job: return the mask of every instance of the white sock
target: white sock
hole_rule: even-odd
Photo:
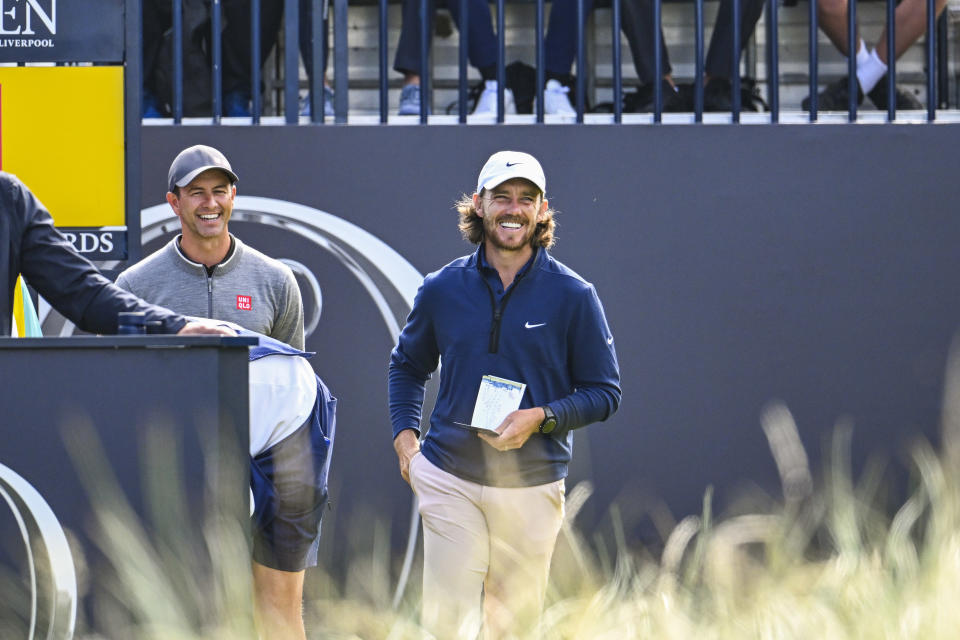
[[[859,52],[857,62],[857,76],[861,89],[865,94],[870,92],[887,72],[887,66],[878,56],[876,49],[874,47],[868,54],[865,61],[861,62]]]

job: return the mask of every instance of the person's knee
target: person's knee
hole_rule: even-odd
[[[818,17],[822,18],[837,17],[846,15],[848,0],[819,0],[817,4]]]

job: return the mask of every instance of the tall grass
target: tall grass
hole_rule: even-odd
[[[620,522],[616,505],[609,511],[613,545],[602,544],[574,525],[575,515],[591,496],[588,482],[571,487],[567,502],[567,518],[558,543],[540,635],[548,639],[605,639],[660,638],[701,640],[756,639],[955,639],[960,631],[960,391],[951,378],[945,402],[942,451],[920,442],[912,451],[908,498],[890,508],[878,468],[870,466],[856,478],[850,468],[850,427],[838,426],[822,476],[812,474],[793,419],[785,406],[772,404],[760,418],[781,478],[781,495],[755,511],[716,518],[710,488],[705,489],[702,512],[676,522],[657,553],[637,547]],[[98,489],[97,523],[114,570],[106,619],[117,626],[107,636],[121,638],[253,638],[248,559],[244,551],[244,533],[216,513],[205,523],[203,540],[176,540],[176,531],[146,533],[116,491],[109,490],[110,478],[87,477]],[[419,575],[414,575],[399,609],[391,607],[396,562],[385,523],[374,525],[372,547],[352,558],[348,576],[335,578],[320,568],[309,570],[305,616],[310,638],[401,639],[424,637],[417,621]],[[176,468],[168,447],[156,438],[148,448],[162,457],[156,467]],[[180,508],[158,496],[154,501],[175,512]]]

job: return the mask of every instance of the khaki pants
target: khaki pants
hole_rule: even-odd
[[[564,479],[538,486],[515,488],[490,487],[463,480],[436,467],[420,453],[412,459],[410,467],[411,484],[418,497],[424,532],[424,551],[422,625],[438,638],[476,638],[482,623],[486,638],[524,637],[536,627],[542,607],[548,580],[551,557],[564,515]]]

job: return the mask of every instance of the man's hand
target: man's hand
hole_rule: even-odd
[[[492,447],[500,451],[519,449],[529,439],[530,435],[538,430],[545,417],[543,409],[539,407],[519,410],[511,412],[498,427],[496,430],[500,435],[496,437],[480,432],[477,435]]]
[[[394,440],[394,448],[398,457],[400,472],[403,478],[408,484],[410,483],[409,472],[410,461],[420,449],[417,432],[412,429],[405,429],[398,434]]]
[[[234,337],[238,334],[234,331],[219,321],[203,320],[193,320],[184,325],[176,335],[220,335]]]

